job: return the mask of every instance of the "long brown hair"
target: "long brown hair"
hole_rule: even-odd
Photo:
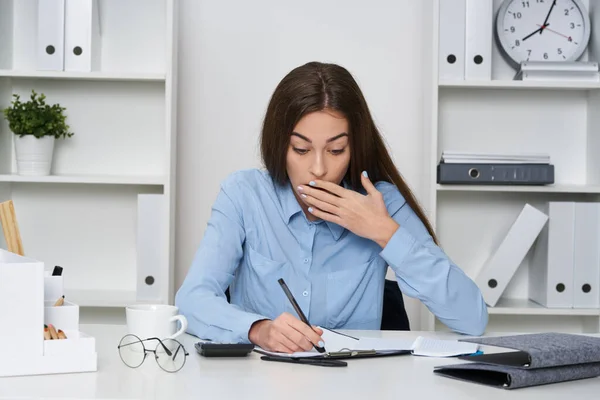
[[[351,152],[349,168],[344,179],[355,190],[362,187],[360,175],[363,170],[368,172],[371,182],[386,181],[394,184],[423,223],[436,243],[437,239],[432,227],[411,190],[394,164],[387,150],[381,135],[376,127],[365,99],[358,85],[350,73],[340,65],[316,62],[309,62],[290,71],[277,86],[270,100],[263,123],[261,139],[261,152],[263,163],[274,180],[282,185],[288,181],[286,169],[286,156],[291,134],[294,128],[301,118],[308,113],[330,109],[342,113],[348,121]]]

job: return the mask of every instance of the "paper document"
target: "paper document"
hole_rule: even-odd
[[[383,353],[387,351],[410,350],[413,355],[436,357],[449,357],[476,353],[479,347],[477,344],[461,342],[457,340],[447,340],[427,338],[420,336],[415,340],[373,338],[369,337],[354,337],[342,334],[322,327],[324,333],[322,337],[325,344],[325,348],[328,353],[346,351],[374,350]],[[315,357],[324,355],[313,349],[307,352],[283,353],[267,351],[257,346],[256,350],[261,353],[281,357]]]

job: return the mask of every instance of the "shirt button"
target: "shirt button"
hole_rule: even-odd
[[[305,291],[301,294],[305,297],[309,296],[308,295],[308,291]]]
[[[309,262],[309,260],[310,259],[306,258],[303,260],[305,264]]]

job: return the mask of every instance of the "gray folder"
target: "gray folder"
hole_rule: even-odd
[[[600,337],[561,333],[536,333],[507,336],[461,339],[463,341],[511,349],[512,351],[457,357],[470,363],[439,366],[434,368],[434,373],[442,376],[507,389],[513,389],[595,377],[600,376]]]
[[[465,184],[488,185],[500,184],[501,185],[537,185],[550,184],[554,183],[554,166],[551,164],[505,164],[501,163],[491,164],[461,163],[442,163],[438,163],[437,172],[437,183],[444,184]]]

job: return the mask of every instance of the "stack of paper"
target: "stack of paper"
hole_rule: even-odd
[[[494,153],[472,152],[446,151],[442,151],[441,162],[446,163],[459,163],[482,164],[499,164],[503,163],[510,164],[550,164],[550,155],[543,153]]]
[[[326,353],[345,351],[375,350],[379,352],[406,350],[410,350],[413,355],[433,357],[449,357],[472,354],[477,352],[479,347],[477,344],[461,342],[457,340],[447,340],[428,338],[420,336],[415,340],[389,339],[362,337],[358,338],[346,335],[327,329],[322,328],[324,332],[322,336],[325,344]],[[314,357],[323,355],[314,349],[308,352],[285,353],[271,352],[257,347],[255,351],[265,354],[283,357]]]

